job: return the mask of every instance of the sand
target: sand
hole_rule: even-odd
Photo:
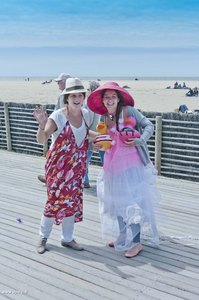
[[[186,104],[190,110],[199,109],[199,97],[187,97],[186,94],[187,90],[181,89],[173,89],[174,84],[174,80],[143,80],[115,80],[120,85],[129,87],[128,91],[131,93],[134,98],[136,104],[136,108],[146,111],[161,112],[172,112],[182,104]],[[59,93],[57,83],[52,81],[51,83],[42,84],[43,80],[33,80],[27,81],[20,79],[22,80],[0,80],[0,101],[7,102],[19,102],[45,105],[46,104],[54,104]],[[194,80],[190,81],[186,81],[186,85],[193,88],[199,85],[199,81]],[[82,80],[86,88],[88,87],[89,80]],[[107,81],[101,80],[100,85]],[[167,89],[168,85],[172,88]],[[179,81],[179,83],[183,83]]]

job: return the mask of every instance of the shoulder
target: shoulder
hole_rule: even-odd
[[[63,112],[62,109],[59,109],[53,112],[52,113],[49,117],[50,119],[55,120],[53,121],[57,124],[63,123],[64,122],[65,124],[67,119],[66,116]]]
[[[88,109],[82,107],[81,111],[82,110],[83,117],[88,127],[90,125],[90,121],[91,117],[90,117]]]
[[[82,113],[85,118],[89,118],[90,117],[88,109],[82,107],[81,111],[82,109]]]
[[[49,118],[53,118],[52,119],[57,117],[58,116],[62,114],[62,110],[61,109],[57,109],[59,110],[54,111],[50,114]]]
[[[140,112],[140,111],[133,107],[129,106],[127,107],[128,115],[129,116],[133,116],[136,120],[139,127],[139,124],[142,128],[144,125],[144,127],[148,125],[149,126],[153,127],[153,125],[149,119]]]
[[[89,113],[89,116],[92,117],[94,117],[96,114],[88,108],[87,109]]]
[[[144,118],[144,115],[138,110],[134,107],[130,106],[128,106],[126,107],[127,111],[127,115],[129,115],[127,116],[132,115],[136,118],[140,119]]]
[[[135,113],[139,111],[135,108],[136,107],[131,106],[127,106],[125,107],[128,113]]]

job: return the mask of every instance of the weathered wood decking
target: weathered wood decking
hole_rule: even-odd
[[[112,299],[117,300],[136,299],[145,300],[158,299],[165,300],[190,299],[199,300],[199,184],[186,181],[175,180],[162,177],[158,178],[158,185],[162,195],[162,202],[161,206],[167,215],[167,219],[159,222],[161,238],[161,246],[157,249],[145,246],[143,252],[134,259],[128,259],[105,246],[101,239],[99,219],[95,185],[95,179],[101,167],[90,166],[90,172],[93,188],[85,190],[84,205],[84,222],[75,226],[75,238],[86,247],[86,251],[77,252],[61,247],[60,242],[60,227],[54,226],[48,245],[49,251],[42,255],[37,254],[35,249],[38,239],[38,232],[40,220],[46,198],[45,186],[38,182],[37,175],[43,173],[44,158],[5,151],[0,151],[0,282],[0,299],[37,299],[54,300],[69,299],[74,300],[85,299],[94,300]]]

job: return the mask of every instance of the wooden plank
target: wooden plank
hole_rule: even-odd
[[[199,205],[198,201],[199,183],[162,177],[157,178],[158,186],[162,194],[161,208],[166,214],[166,220],[160,219],[159,224],[161,231],[161,243],[159,248],[154,248],[144,245],[144,251],[134,259],[126,259],[122,253],[117,254],[113,249],[107,247],[101,239],[101,235],[95,182],[102,167],[89,165],[89,171],[93,188],[84,191],[84,222],[75,225],[75,236],[80,243],[84,245],[87,250],[79,253],[60,246],[60,226],[54,226],[48,245],[49,251],[42,255],[36,253],[35,245],[37,244],[40,219],[46,198],[46,187],[37,180],[37,174],[43,174],[44,158],[5,151],[0,151],[0,203],[1,207],[0,216],[0,238],[1,289],[7,288],[11,291],[18,290],[28,290],[27,295],[3,295],[5,299],[47,299],[86,299],[115,299],[130,300],[137,299],[146,300],[165,299],[178,300],[182,299],[195,300],[199,298],[198,282],[199,278],[199,238],[198,234],[199,222]],[[18,222],[17,218],[21,218],[22,222]]]

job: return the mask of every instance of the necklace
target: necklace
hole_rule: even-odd
[[[111,121],[114,121],[115,116],[111,114],[109,114],[109,117]]]

